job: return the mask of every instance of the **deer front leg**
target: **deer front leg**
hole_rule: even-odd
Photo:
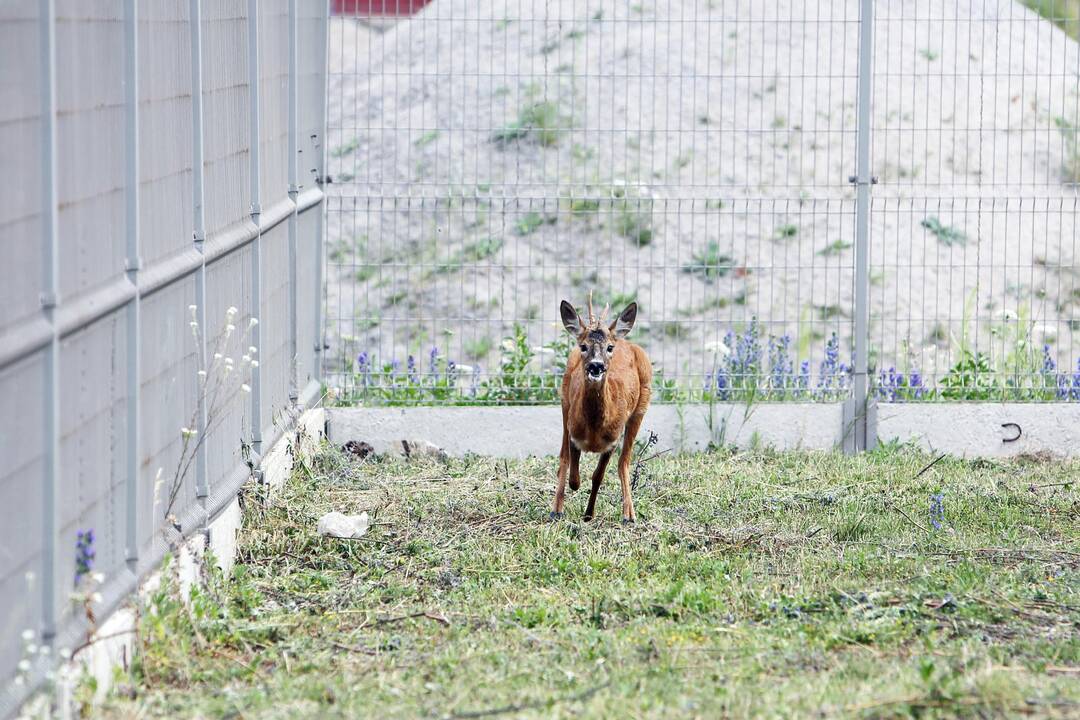
[[[643,419],[643,414],[635,414],[628,420],[625,430],[623,444],[619,460],[618,471],[623,499],[622,512],[622,523],[631,523],[637,521],[632,498],[629,475],[629,468],[636,437]]]
[[[592,477],[592,487],[586,511],[582,519],[589,522],[594,515],[596,501],[601,484],[612,453],[613,452],[609,451],[602,454],[599,458],[596,468]]]
[[[559,467],[557,473],[557,479],[556,490],[553,509],[548,517],[552,520],[560,519],[563,515],[563,509],[565,497],[565,489],[570,460],[570,445],[568,432],[564,426],[563,435],[563,439],[559,459]]]

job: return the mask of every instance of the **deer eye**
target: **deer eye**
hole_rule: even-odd
[[[584,344],[580,345],[580,347],[581,353],[587,353],[588,349],[586,345]]]
[[[614,349],[614,347],[613,345],[609,345],[607,348],[607,353],[609,354],[613,353]]]

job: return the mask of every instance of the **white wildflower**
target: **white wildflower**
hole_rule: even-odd
[[[99,592],[95,592],[90,595],[90,600],[91,602],[99,604],[103,602],[103,595]]]
[[[192,316],[194,318],[197,312],[197,307],[195,304],[191,304],[188,309]]]
[[[507,338],[502,341],[501,346],[503,349],[509,352],[514,350],[515,346],[514,342],[511,338]]]
[[[21,675],[17,675],[12,681],[15,686],[20,686],[24,685],[25,681],[24,677]]]
[[[42,645],[40,649],[40,655],[44,657],[49,656],[51,651],[50,646],[46,645]]]
[[[35,633],[33,629],[28,628],[23,631],[21,635],[23,641],[28,642],[32,641],[35,637]]]
[[[225,329],[226,331],[226,337],[229,337],[236,330],[235,325],[231,324],[227,324]]]
[[[259,366],[259,362],[256,360],[252,360],[251,363],[251,365],[253,368],[257,368]]]
[[[224,356],[220,353],[215,353],[213,357],[214,357],[214,360],[221,360],[223,357]]]
[[[258,323],[259,322],[257,318],[253,317],[249,319],[249,329],[250,329],[257,325]]]
[[[227,317],[232,318],[238,313],[238,309],[234,306],[230,306],[226,312]]]
[[[461,373],[469,374],[473,372],[474,368],[468,365],[457,365],[457,370]]]
[[[70,648],[64,647],[59,649],[59,653],[60,657],[65,660],[69,660],[72,656],[72,652]]]
[[[33,655],[37,654],[39,649],[36,644],[31,643],[26,646],[25,650],[27,655]]]
[[[251,355],[256,355],[257,353],[257,349],[256,347],[252,345],[253,346],[249,346],[248,351]]]
[[[96,584],[101,584],[105,581],[105,577],[104,573],[100,572],[95,572],[90,575],[92,579]]]
[[[242,362],[247,363],[251,362],[251,356],[248,354],[243,354],[241,360],[242,358]]]
[[[204,378],[208,375],[207,374],[206,370],[198,370],[197,374],[200,378]]]
[[[246,393],[250,393],[251,391],[251,387],[247,384],[245,383],[241,385],[241,390]]]
[[[31,664],[29,660],[23,659],[18,663],[17,667],[19,671],[25,673],[31,671]]]
[[[184,437],[191,437],[197,435],[197,430],[184,427],[181,430],[181,435]]]

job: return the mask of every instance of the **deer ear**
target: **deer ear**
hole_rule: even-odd
[[[580,336],[584,330],[584,324],[576,310],[568,301],[563,300],[560,305],[561,319],[566,330],[575,337]]]
[[[631,302],[610,325],[610,331],[618,338],[624,338],[631,330],[635,324],[638,307],[636,302]]]

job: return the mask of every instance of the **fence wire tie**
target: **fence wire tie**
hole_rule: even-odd
[[[1010,422],[1008,423],[1004,423],[1000,426],[1005,429],[1014,428],[1015,430],[1015,436],[1003,438],[1002,443],[1010,443],[1019,440],[1022,434],[1022,429],[1020,425],[1016,423]]]

